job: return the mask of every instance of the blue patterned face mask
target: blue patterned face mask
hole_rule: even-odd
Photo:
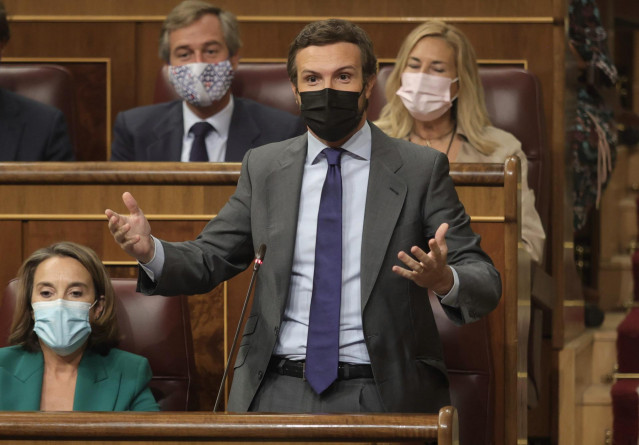
[[[40,340],[62,357],[69,355],[76,351],[84,344],[91,332],[91,328],[89,320],[89,311],[97,301],[92,304],[84,302],[57,299],[52,301],[37,302],[32,304],[35,319],[34,330]]]
[[[219,100],[225,95],[229,88],[234,74],[232,66],[229,60],[224,61],[216,64],[208,63],[192,63],[178,66],[172,65],[168,67],[169,79],[176,91],[184,100],[197,107],[206,107]]]

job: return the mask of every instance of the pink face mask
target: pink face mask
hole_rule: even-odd
[[[452,83],[458,81],[458,77],[454,79],[422,73],[402,73],[402,84],[396,93],[400,98],[411,115],[416,119],[422,121],[431,121],[436,119],[443,115],[452,105],[452,101],[458,97],[456,96],[451,99],[450,94],[450,87]]]

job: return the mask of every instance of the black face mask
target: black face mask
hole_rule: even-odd
[[[329,142],[339,141],[347,136],[360,123],[363,113],[359,106],[359,99],[363,91],[359,92],[344,91],[328,88],[318,91],[300,92],[301,106],[301,114],[309,128],[320,138]]]

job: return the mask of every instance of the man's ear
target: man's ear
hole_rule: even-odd
[[[301,100],[299,95],[299,91],[296,85],[291,82],[291,85],[292,91],[295,97],[295,101],[298,106],[301,104]]]
[[[366,99],[369,99],[371,94],[372,94],[372,90],[376,82],[376,78],[377,78],[376,74],[369,77],[367,84],[365,88],[365,95]]]
[[[105,298],[104,296],[100,296],[96,305],[95,310],[95,319],[93,320],[98,320],[103,315],[105,303]]]
[[[231,64],[234,71],[237,71],[240,59],[240,55],[239,52],[229,58],[229,60]]]

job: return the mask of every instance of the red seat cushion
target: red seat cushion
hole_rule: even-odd
[[[617,349],[618,371],[621,373],[639,373],[639,308],[633,308],[630,312],[617,328]]]
[[[638,443],[639,413],[639,396],[638,392],[639,386],[639,380],[635,379],[627,380],[619,380],[613,386],[611,391],[613,410],[613,443],[616,445],[635,445]]]

